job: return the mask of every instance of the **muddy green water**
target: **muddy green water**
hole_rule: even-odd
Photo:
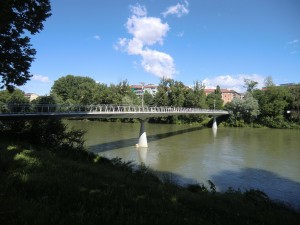
[[[243,128],[220,128],[214,133],[212,129],[186,125],[174,125],[146,124],[146,128],[149,148],[136,148],[135,146],[138,141],[139,123],[132,124],[89,121],[67,121],[71,126],[88,131],[85,136],[86,144],[90,151],[109,158],[120,157],[125,161],[132,161],[138,164],[142,162],[154,170],[171,174],[174,181],[182,185],[190,183],[202,183],[207,184],[207,180],[211,180],[216,186],[219,191],[225,191],[228,187],[239,188],[243,191],[250,188],[256,188],[265,192],[273,199],[282,200],[300,209],[300,130],[280,130],[263,128],[259,129]]]

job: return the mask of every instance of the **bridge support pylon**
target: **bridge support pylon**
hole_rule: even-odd
[[[146,147],[144,148],[148,147],[146,132],[145,128],[145,124],[147,120],[148,119],[139,119],[140,125],[140,131],[138,144],[135,146],[140,147]]]
[[[213,122],[212,129],[217,129],[217,121],[216,116],[213,116]]]

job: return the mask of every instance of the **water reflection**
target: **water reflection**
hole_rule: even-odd
[[[147,156],[148,148],[144,147],[137,147],[138,156],[140,163],[142,163],[146,164]]]
[[[90,151],[94,152],[95,153],[100,153],[112,150],[115,150],[124,148],[128,147],[137,146],[138,139],[138,135],[136,135],[136,138],[132,138],[124,139],[119,138],[118,140],[114,140],[107,142],[102,142],[100,143],[96,141],[98,140],[92,140],[94,141],[92,142],[96,144],[90,144],[88,143]],[[157,132],[157,134],[147,135],[147,139],[148,143],[151,142],[160,141],[158,140],[170,138],[174,136],[178,136],[203,129],[202,127],[193,127],[191,128],[181,129],[173,131],[171,131],[160,133]],[[118,135],[120,134],[113,132],[118,139]],[[132,130],[128,130],[128,133],[133,131]],[[119,132],[122,133],[122,131],[120,128]],[[112,133],[112,132],[108,132],[108,133]]]
[[[217,128],[212,128],[213,136],[215,139],[217,136]]]

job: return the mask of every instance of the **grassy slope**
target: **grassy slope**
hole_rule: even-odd
[[[256,192],[245,194],[239,192],[215,193],[203,192],[195,187],[193,192],[159,180],[151,174],[149,170],[143,168],[134,172],[128,165],[117,160],[113,162],[102,158],[97,158],[81,152],[70,153],[48,151],[43,149],[27,150],[21,147],[3,146],[0,149],[0,224],[86,224],[195,224],[299,224],[300,215],[278,204],[274,204]]]

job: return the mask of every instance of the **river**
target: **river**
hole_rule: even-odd
[[[85,136],[86,144],[90,151],[109,158],[119,157],[126,161],[132,161],[137,164],[142,162],[154,170],[168,174],[169,179],[182,185],[193,183],[202,183],[208,186],[207,180],[211,180],[216,186],[218,191],[225,191],[230,187],[244,191],[251,188],[259,189],[267,193],[270,198],[280,200],[300,209],[300,130],[285,130],[262,128],[218,128],[217,132],[213,132],[213,129],[187,125],[151,124],[147,123],[146,128],[149,148],[140,148],[134,147],[138,141],[139,123],[119,123],[92,121],[68,121],[67,123],[73,127],[83,129],[87,131]]]

